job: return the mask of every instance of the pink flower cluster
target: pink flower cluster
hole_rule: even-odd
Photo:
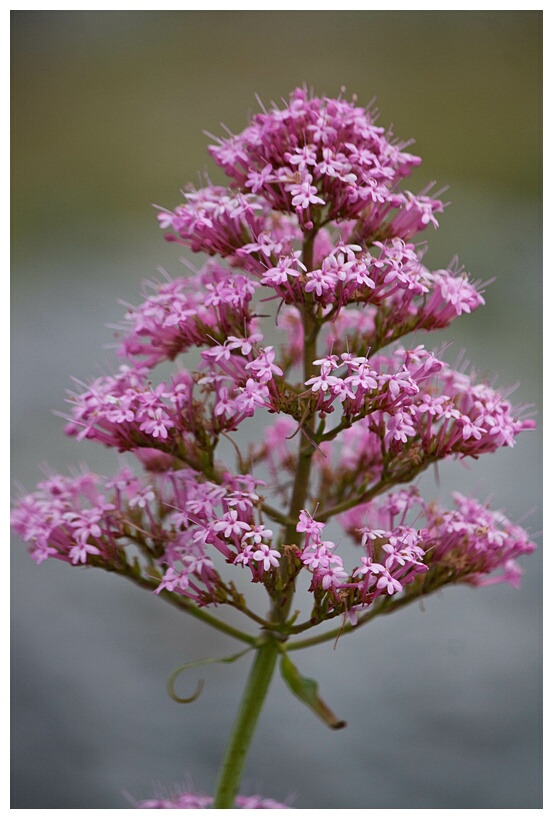
[[[521,570],[515,558],[534,552],[535,547],[522,527],[512,523],[502,512],[493,511],[476,500],[457,493],[453,494],[454,510],[443,509],[435,502],[426,502],[413,485],[408,489],[391,493],[379,500],[357,506],[341,515],[341,522],[348,534],[366,550],[370,561],[374,559],[375,548],[381,558],[391,553],[384,541],[389,537],[388,526],[398,532],[411,531],[405,524],[410,519],[419,525],[418,532],[425,549],[422,561],[428,573],[422,580],[425,591],[452,579],[479,586],[505,582],[517,587],[520,581]],[[382,529],[374,529],[374,525],[381,525]]]
[[[210,809],[215,798],[191,792],[185,792],[174,797],[162,798],[142,801],[135,806],[140,809]],[[241,809],[290,809],[289,805],[277,802],[274,800],[256,795],[248,796],[244,796],[238,795],[235,800],[235,807]]]
[[[104,487],[113,492],[109,503],[99,491],[100,477],[88,474],[68,478],[53,475],[41,483],[38,491],[21,499],[13,514],[12,525],[23,539],[32,543],[32,557],[40,564],[50,556],[75,565],[86,563],[127,574],[133,570],[131,547],[139,547],[145,562],[145,576],[153,581],[157,594],[165,589],[192,600],[199,605],[232,600],[231,591],[216,569],[209,550],[221,553],[228,563],[248,567],[254,582],[273,584],[281,556],[271,530],[255,520],[260,502],[255,481],[249,476],[224,476],[222,485],[208,482],[190,468],[154,474],[150,485],[136,478],[126,467]],[[324,522],[316,521],[307,510],[301,510],[296,530],[304,540],[302,549],[296,548],[295,564],[311,573],[311,591],[327,613],[362,610],[382,595],[395,595],[431,568],[438,567],[441,580],[463,580],[479,586],[502,580],[512,583],[520,576],[514,559],[535,549],[524,531],[503,516],[457,494],[452,513],[427,503],[413,489],[389,495],[384,501],[358,505],[342,515],[343,528],[364,548],[357,566],[347,571],[333,541],[323,539]],[[405,524],[407,513],[417,503],[419,529]],[[505,572],[492,578],[486,577],[499,568]]]
[[[422,251],[398,238],[373,243],[373,253],[358,244],[340,242],[332,247],[328,235],[326,242],[319,241],[316,251],[320,248],[324,255],[314,254],[317,267],[307,272],[295,252],[280,256],[276,265],[261,273],[261,283],[272,288],[287,303],[296,304],[305,302],[308,293],[315,303],[325,309],[329,319],[345,306],[360,304],[383,317],[393,308],[393,320],[387,332],[397,333],[402,329],[402,334],[417,329],[432,330],[445,327],[456,317],[471,312],[484,302],[479,285],[472,283],[462,271],[448,270],[429,271],[422,263]],[[323,235],[329,232],[322,228]]]
[[[423,539],[420,532],[412,528],[401,526],[390,531],[366,529],[363,533],[363,542],[367,553],[360,558],[361,565],[353,570],[350,576],[344,569],[342,558],[332,552],[337,544],[320,539],[324,524],[314,520],[304,509],[300,514],[300,520],[296,528],[298,532],[305,532],[305,544],[300,560],[312,573],[311,591],[325,592],[329,592],[325,602],[327,611],[343,608],[347,599],[347,610],[362,609],[382,594],[393,595],[404,590],[404,586],[412,582],[417,574],[428,570],[423,562],[425,551],[422,547]],[[386,554],[384,564],[374,561],[373,543],[377,543]]]
[[[199,456],[196,452],[197,447],[203,448],[203,439],[207,433],[216,436],[227,430],[231,430],[261,407],[277,411],[279,400],[278,386],[273,380],[273,374],[282,372],[274,362],[274,350],[270,347],[260,349],[257,355],[250,353],[248,357],[233,355],[230,346],[213,348],[215,357],[222,350],[219,360],[213,360],[206,354],[206,373],[196,372],[192,374],[182,367],[168,383],[162,382],[155,387],[149,379],[145,368],[130,369],[123,365],[116,376],[103,376],[93,381],[84,392],[72,394],[69,399],[72,406],[71,420],[66,427],[67,434],[96,441],[119,450],[140,452],[143,448],[156,447],[161,451],[183,458],[186,462],[195,464]],[[243,349],[245,342],[243,338],[240,342]]]
[[[260,500],[255,488],[259,482],[247,475],[239,476],[223,475],[221,484],[212,483],[190,468],[166,470],[151,474],[149,483],[135,477],[128,468],[124,468],[113,479],[105,483],[105,489],[112,492],[109,504],[98,490],[101,478],[89,473],[71,478],[52,476],[39,485],[38,491],[22,497],[12,516],[12,525],[21,537],[32,544],[31,555],[40,564],[50,556],[74,564],[89,564],[125,573],[133,569],[132,550],[138,548],[142,554],[145,577],[154,580],[157,594],[165,589],[193,599],[198,605],[224,600],[227,590],[209,555],[211,549],[218,551],[229,562],[249,567],[254,580],[261,580],[271,567],[278,566],[279,552],[269,548],[273,533],[256,522],[256,509]]]
[[[423,264],[424,248],[410,240],[431,223],[435,228],[444,205],[425,190],[417,196],[399,186],[420,161],[353,100],[317,98],[298,88],[285,105],[261,112],[241,134],[218,140],[209,152],[230,179],[229,188],[211,185],[185,193],[185,203],[158,216],[169,237],[196,251],[220,256],[187,276],[150,283],[140,306],[129,306],[119,332],[120,369],[71,392],[67,433],[135,455],[145,474],[138,478],[126,467],[110,481],[91,475],[47,478],[34,493],[21,498],[13,511],[13,524],[39,563],[52,556],[74,565],[93,565],[124,574],[147,587],[199,606],[226,603],[246,610],[231,580],[222,579],[221,562],[263,584],[276,607],[292,592],[299,572],[309,573],[314,602],[313,625],[336,614],[366,609],[378,598],[404,594],[406,587],[429,590],[447,582],[464,581],[479,585],[518,578],[514,560],[534,548],[522,530],[473,501],[456,497],[454,511],[440,510],[411,494],[420,516],[407,525],[396,494],[378,506],[378,498],[440,459],[477,457],[515,443],[517,434],[535,425],[510,404],[504,392],[463,371],[456,370],[421,344],[391,347],[407,333],[439,329],[483,304],[482,287],[456,266],[431,272]],[[322,535],[327,520],[340,515],[346,531],[362,546],[355,566],[345,568],[339,546]],[[259,420],[272,419],[263,436],[243,451],[235,430],[255,414]],[[160,382],[153,370],[187,352],[189,369],[179,364]],[[224,437],[237,454],[234,468],[221,460],[219,443]]]
[[[259,286],[258,282],[247,276],[234,273],[211,261],[198,273],[187,278],[178,278],[160,283],[148,282],[148,288],[154,291],[152,295],[145,294],[145,301],[138,308],[129,306],[129,310],[121,327],[124,338],[118,350],[121,357],[140,362],[150,370],[163,360],[173,360],[176,356],[192,347],[217,344],[232,335],[241,336],[253,327],[254,320],[250,311],[251,300]]]
[[[363,238],[386,229],[391,235],[403,238],[413,235],[430,223],[437,225],[435,214],[443,209],[442,203],[424,196],[398,192],[397,183],[422,161],[406,151],[407,143],[393,143],[391,132],[375,124],[374,117],[367,110],[345,100],[310,97],[304,89],[297,89],[291,96],[289,104],[254,116],[250,125],[239,135],[220,140],[209,152],[239,189],[249,190],[271,210],[295,215],[301,228],[309,230],[323,214],[325,221],[359,220]],[[181,238],[188,240],[188,236],[172,225]]]
[[[316,408],[320,414],[332,413],[341,404],[341,422],[336,431],[347,428],[342,439],[361,434],[367,439],[376,435],[386,448],[381,450],[381,461],[385,451],[396,451],[397,445],[416,441],[421,453],[429,457],[445,457],[454,453],[474,457],[506,445],[512,447],[516,435],[524,429],[533,428],[533,422],[519,419],[502,393],[485,384],[477,383],[468,375],[451,369],[420,344],[415,350],[396,349],[393,355],[354,356],[350,353],[328,356],[315,362],[320,368],[320,375],[312,377],[306,383],[317,397]],[[351,424],[362,421],[353,433]]]

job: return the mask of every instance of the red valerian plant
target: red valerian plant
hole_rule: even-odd
[[[455,493],[451,510],[423,499],[411,482],[429,466],[443,460],[475,458],[513,444],[518,433],[535,425],[512,406],[503,393],[465,370],[457,371],[419,341],[422,333],[447,327],[453,319],[484,304],[481,286],[460,269],[427,270],[423,262],[424,246],[411,241],[423,229],[436,226],[444,204],[426,189],[415,195],[400,186],[420,161],[353,100],[317,98],[298,88],[287,103],[256,115],[243,133],[216,140],[209,153],[230,179],[229,188],[212,185],[186,191],[183,204],[157,215],[168,240],[214,258],[188,276],[151,283],[141,305],[129,309],[121,329],[119,353],[124,362],[115,374],[97,379],[73,394],[67,434],[135,455],[142,469],[135,473],[125,466],[109,481],[94,474],[47,477],[33,494],[20,498],[13,512],[13,525],[39,564],[48,558],[114,571],[241,642],[256,655],[213,798],[185,793],[173,799],[141,803],[139,807],[283,807],[267,799],[237,796],[246,753],[277,662],[291,690],[333,728],[344,726],[319,697],[316,683],[301,676],[290,658],[291,652],[353,632],[378,615],[392,612],[448,584],[520,583],[518,557],[535,550],[524,530],[475,500]],[[241,573],[266,588],[270,613],[256,613],[234,583]],[[359,548],[351,564],[324,529],[334,517]],[[179,364],[164,381],[155,380],[154,368],[192,351],[198,353],[193,370]],[[256,635],[229,625],[220,615],[224,605],[240,610],[258,628]],[[313,604],[304,619],[293,604],[299,576],[307,576]],[[265,436],[242,446],[252,416],[266,420]],[[235,464],[224,463],[217,448],[223,438],[233,443]],[[339,625],[309,637],[302,635],[333,619]],[[396,342],[418,330],[414,347]]]

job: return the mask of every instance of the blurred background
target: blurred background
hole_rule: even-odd
[[[485,498],[541,538],[541,12],[498,12],[150,12],[12,11],[12,471],[14,483],[32,491],[45,465],[62,473],[81,462],[106,475],[117,469],[117,456],[92,444],[65,439],[59,417],[72,376],[85,380],[115,366],[110,325],[125,312],[117,299],[138,303],[141,282],[161,267],[180,275],[179,250],[163,241],[151,202],[172,208],[182,199],[178,189],[207,169],[215,182],[223,180],[207,155],[207,132],[240,131],[258,108],[255,97],[276,101],[304,82],[319,94],[336,95],[343,85],[365,105],[376,96],[381,122],[403,139],[414,137],[423,163],[410,187],[417,192],[429,179],[449,187],[439,232],[428,233],[428,266],[445,267],[456,253],[475,279],[497,278],[486,292],[487,306],[426,343],[452,342],[450,361],[460,352],[501,385],[521,384],[512,401],[535,404],[538,431],[521,435],[514,451],[505,449],[466,468],[458,463],[420,481],[425,494],[445,498],[453,488]],[[246,768],[242,793],[258,792],[301,808],[541,808],[541,551],[525,559],[522,587],[454,588],[338,642],[295,655],[302,672],[319,680],[322,695],[349,727],[331,733],[275,679]],[[196,789],[211,793],[250,660],[205,669],[206,685],[200,700],[186,706],[171,702],[164,687],[171,670],[185,661],[234,653],[239,646],[115,577],[49,562],[37,567],[15,541],[12,558],[12,808],[121,808],[190,780]],[[178,685],[193,690],[197,677],[192,671]]]

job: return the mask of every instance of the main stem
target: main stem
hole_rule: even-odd
[[[308,491],[312,460],[315,449],[311,441],[314,436],[313,414],[304,419],[303,428],[300,432],[300,440],[297,466],[288,515],[288,522],[283,529],[283,544],[289,545],[297,541],[296,525],[300,511],[304,507]],[[304,383],[310,379],[314,372],[313,362],[317,357],[317,337],[320,328],[314,316],[312,300],[310,294],[305,294],[305,302],[302,306],[302,319],[304,340],[303,345],[303,377]],[[274,621],[285,622],[291,607],[293,592],[293,584],[287,584],[288,574],[288,559],[283,555],[280,568],[285,591],[277,601],[272,611]],[[303,247],[303,263],[308,271],[312,269],[314,244],[316,229],[306,236]]]
[[[220,773],[213,808],[235,808],[234,803],[239,787],[246,757],[262,706],[269,688],[279,651],[278,642],[272,637],[268,636],[265,642],[258,648],[227,749]]]
[[[279,652],[279,644],[273,635],[267,634],[265,640],[258,648],[223,762],[213,805],[214,809],[223,808],[232,809],[237,795],[246,758],[260,712],[267,694]],[[298,462],[288,517],[291,521],[284,527],[283,544],[290,544],[296,536],[295,522],[306,500],[314,448],[307,437],[301,436],[299,449]],[[314,319],[312,303],[305,303],[302,313],[304,336],[304,382],[313,375],[313,362],[316,358],[318,326]],[[289,589],[274,602],[272,612],[275,621],[283,623],[286,619],[291,606],[293,590]],[[303,262],[308,270],[312,269],[313,259],[313,248],[316,229],[305,238],[303,250]],[[304,424],[309,436],[313,436],[313,420],[310,416]],[[282,555],[281,568],[283,580],[287,577],[286,557]]]

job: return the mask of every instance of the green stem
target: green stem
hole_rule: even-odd
[[[385,491],[391,484],[390,478],[383,478],[362,494],[341,502],[327,509],[320,510],[317,514],[317,519],[322,522],[326,522],[328,519],[349,509],[368,502],[378,495]]]
[[[298,460],[289,509],[286,516],[282,516],[283,528],[281,542],[283,546],[298,544],[296,529],[299,512],[304,507],[308,493],[312,459],[315,449],[311,441],[314,436],[314,414],[310,409],[302,420],[298,454]],[[313,375],[314,369],[313,361],[317,359],[317,338],[321,325],[316,319],[311,294],[305,294],[305,302],[301,307],[304,339],[303,348],[303,379],[304,383]],[[285,623],[291,608],[295,585],[293,576],[291,576],[288,556],[283,552],[280,564],[280,577],[283,591],[273,600],[271,615],[272,622],[281,624]],[[315,228],[304,238],[302,261],[308,271],[313,269],[313,258],[314,244],[317,228]]]
[[[213,808],[235,808],[234,801],[238,791],[245,761],[261,709],[267,694],[279,652],[279,644],[273,637],[267,637],[266,641],[258,648],[227,749],[220,773]]]
[[[268,504],[264,503],[261,506],[262,511],[266,513],[269,516],[276,522],[284,526],[286,526],[293,522],[295,526],[296,521],[292,521],[288,516],[275,509]]]
[[[368,502],[391,487],[403,483],[409,483],[430,465],[436,463],[444,457],[434,453],[427,455],[419,465],[410,466],[402,472],[398,471],[394,472],[385,461],[385,468],[383,475],[379,481],[362,494],[341,502],[329,508],[321,510],[317,514],[317,519],[323,522],[334,516],[357,506]]]
[[[184,610],[192,616],[208,624],[214,628],[250,645],[256,645],[257,638],[239,630],[215,617],[205,610],[196,606],[181,595],[175,594],[164,589],[159,594],[160,597],[181,610]],[[125,571],[120,572],[134,583],[144,588],[154,591],[157,587],[157,582],[148,580],[142,576],[131,573],[130,567]]]
[[[294,641],[287,643],[286,651],[292,651],[307,648],[326,642],[340,638],[343,635],[359,629],[363,625],[369,622],[377,616],[387,614],[397,610],[421,598],[420,594],[407,595],[396,598],[386,598],[384,602],[372,609],[364,615],[359,617],[356,624],[348,623],[332,630],[307,639]]]

